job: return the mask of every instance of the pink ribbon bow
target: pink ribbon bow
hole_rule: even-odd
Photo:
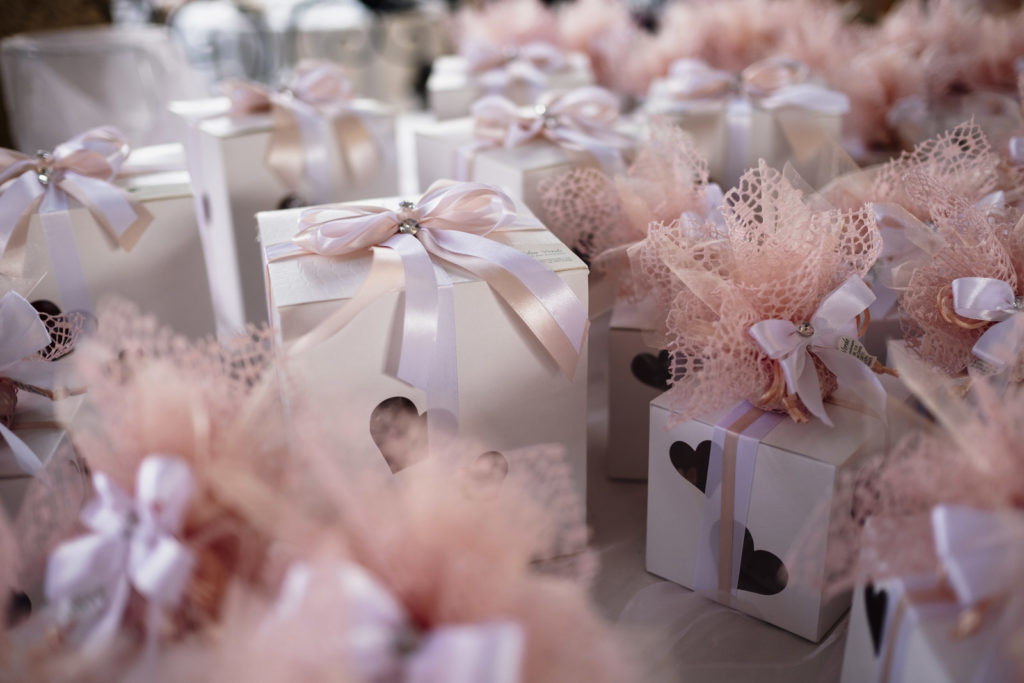
[[[854,275],[826,297],[808,321],[797,324],[788,320],[770,319],[755,323],[749,330],[750,334],[770,358],[779,361],[785,376],[789,392],[798,396],[811,413],[832,427],[832,423],[824,409],[819,380],[812,356],[817,356],[836,377],[840,386],[847,386],[856,393],[883,419],[885,415],[885,391],[877,377],[868,364],[871,360],[858,341],[856,317],[866,310],[875,297],[859,276]]]
[[[480,623],[438,626],[426,631],[416,628],[401,604],[391,592],[362,567],[349,561],[323,566],[296,565],[289,569],[284,581],[274,617],[279,620],[287,618],[301,618],[301,608],[306,601],[338,593],[345,604],[346,628],[342,636],[342,656],[358,680],[400,683],[516,683],[520,680],[525,638],[522,627],[517,622],[501,620]]]
[[[980,277],[956,278],[952,284],[954,310],[957,315],[975,320],[992,321],[996,323],[985,331],[972,348],[973,353],[980,359],[1000,372],[1012,368],[1016,363],[1024,346],[1024,316],[1020,315],[1024,310],[1024,296],[1017,296],[1009,283],[992,278]]]
[[[433,259],[470,273],[485,281],[511,307],[570,379],[574,375],[588,325],[587,311],[571,289],[551,270],[526,254],[486,237],[490,232],[515,227],[540,227],[536,221],[519,218],[514,202],[497,188],[479,183],[435,183],[417,203],[405,202],[395,209],[355,204],[340,204],[308,209],[301,214],[299,230],[292,241],[266,246],[267,261],[309,254],[337,257],[371,250],[374,261],[367,279],[352,301],[291,347],[295,353],[329,338],[380,295],[401,286],[401,277],[387,270],[386,253],[399,256],[405,281],[403,334],[397,374],[398,378],[425,391],[430,405],[457,416],[458,379],[455,364],[454,306],[450,281],[443,270],[434,268]]]
[[[683,102],[717,100],[722,100],[728,97],[734,92],[736,80],[731,73],[713,68],[703,61],[694,59],[678,59],[670,66],[663,93],[671,100]]]
[[[50,334],[35,308],[25,299],[14,291],[7,291],[0,299],[0,376],[5,376],[18,365],[48,346],[51,341]],[[0,436],[6,443],[19,466],[25,472],[37,477],[43,470],[43,465],[31,448],[0,420]]]
[[[193,490],[193,480],[188,465],[177,457],[151,454],[142,462],[138,471],[134,500],[102,472],[92,475],[97,497],[82,510],[81,520],[91,533],[64,543],[54,550],[48,562],[44,588],[48,601],[60,605],[60,619],[71,625],[73,639],[87,649],[102,648],[116,635],[133,588],[147,600],[147,640],[150,651],[156,645],[161,614],[181,601],[195,561],[192,552],[174,536],[180,532]]]
[[[793,107],[826,113],[846,113],[849,109],[849,99],[845,94],[814,83],[810,81],[811,73],[809,68],[801,62],[785,57],[771,57],[751,64],[742,71],[740,78],[743,90],[763,108],[771,109]]]
[[[587,86],[561,94],[549,94],[533,109],[521,109],[508,99],[498,95],[485,96],[474,103],[471,113],[474,120],[474,151],[489,147],[514,147],[536,139],[545,139],[563,147],[590,152],[609,174],[625,171],[621,152],[632,145],[631,139],[613,128],[619,116],[619,103],[617,97],[609,91],[595,86]]]
[[[337,176],[332,171],[330,149],[337,149],[349,181],[361,184],[376,171],[382,150],[364,119],[368,112],[353,98],[352,85],[341,67],[325,61],[305,60],[298,65],[292,79],[280,90],[273,90],[254,82],[231,79],[224,82],[221,87],[231,103],[228,115],[237,116],[271,112],[273,119],[273,128],[266,154],[266,163],[291,191],[307,194],[312,203],[328,202],[337,195],[338,189],[332,179]]]
[[[90,130],[56,147],[52,153],[39,152],[33,157],[9,149],[0,149],[0,186],[11,181],[0,193],[0,258],[16,232],[26,227],[32,215],[39,213],[63,307],[67,310],[91,311],[91,305],[76,248],[68,207],[68,196],[83,205],[122,249],[130,250],[153,218],[142,204],[112,182],[131,150],[122,134],[112,127],[99,127]]]
[[[519,46],[508,46],[499,48],[483,43],[477,43],[464,51],[471,73],[476,75],[479,85],[485,92],[497,94],[506,92],[511,84],[517,82],[526,83],[536,94],[548,87],[548,74],[564,70],[568,63],[566,56],[559,48],[549,43],[535,41]]]

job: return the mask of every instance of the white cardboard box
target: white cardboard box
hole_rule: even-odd
[[[880,581],[876,584],[859,585],[854,592],[842,669],[841,683],[953,683],[976,680],[975,675],[994,643],[1000,615],[999,608],[985,610],[979,630],[967,637],[954,636],[961,610],[950,590],[942,586],[934,575],[917,575]]]
[[[473,103],[488,92],[478,83],[476,78],[470,71],[470,67],[466,58],[458,55],[446,55],[435,60],[427,85],[430,107],[438,120],[468,116]],[[547,74],[547,90],[568,90],[593,84],[594,80],[589,59],[584,53],[569,53],[566,68]],[[538,94],[524,83],[514,81],[506,91],[498,93],[509,98],[518,105],[533,105]]]
[[[197,227],[188,173],[181,171],[168,171],[130,177],[116,182],[144,203],[154,219],[130,251],[119,248],[85,208],[77,207],[70,210],[77,250],[87,288],[94,306],[108,295],[132,300],[143,312],[157,316],[160,321],[180,333],[193,337],[205,336],[214,333],[214,319],[200,237]],[[31,300],[48,299],[63,307],[38,215],[32,217],[28,227],[25,269],[27,273],[46,274],[30,294]]]
[[[465,179],[497,186],[518,201],[522,202],[535,214],[543,220],[540,185],[546,180],[557,177],[575,167],[587,166],[601,168],[595,158],[586,152],[569,150],[547,140],[534,140],[513,148],[504,147],[484,149],[471,153],[468,165],[469,177]],[[422,191],[437,180],[458,178],[457,170],[460,152],[472,144],[474,123],[472,118],[463,118],[422,126],[415,131],[418,182]]]
[[[739,583],[747,588],[707,593],[709,597],[817,643],[849,607],[850,592],[826,598],[819,587],[824,571],[825,545],[800,552],[805,564],[800,572],[785,570],[784,563],[812,519],[824,520],[822,508],[831,498],[839,471],[855,467],[864,457],[880,452],[903,425],[890,416],[888,430],[877,417],[828,403],[827,408],[835,426],[831,428],[817,420],[800,425],[785,417],[758,443],[753,471],[749,481],[749,504],[744,535],[753,545],[746,544],[739,565]],[[650,445],[646,564],[648,571],[689,588],[695,588],[702,543],[708,548],[718,548],[717,524],[704,519],[707,497],[717,491],[705,491],[712,454],[713,425],[730,413],[730,409],[668,428],[670,414],[663,395],[650,403]],[[882,380],[889,390],[905,396],[906,390],[896,381]],[[711,537],[701,537],[704,529],[711,529]],[[737,480],[736,491],[742,490],[742,482]],[[742,523],[737,515],[737,531]]]
[[[650,347],[645,340],[645,330],[651,319],[635,306],[619,302],[613,310],[608,335],[608,442],[606,461],[607,475],[614,479],[647,480],[648,472],[650,402],[668,389],[669,371],[668,352]]]
[[[198,154],[198,162],[190,158],[190,164],[198,163],[205,190],[202,205],[208,213],[208,234],[204,235],[204,244],[219,335],[226,336],[242,330],[247,322],[259,323],[267,320],[261,252],[258,242],[255,215],[260,212],[310,203],[289,190],[265,163],[265,156],[272,129],[270,113],[243,117],[216,116],[200,121],[189,154]],[[343,201],[395,194],[398,188],[394,114],[390,107],[360,100],[367,107],[377,108],[377,114],[367,119],[374,138],[381,149],[378,171],[361,184],[347,183],[339,154],[328,154],[335,195],[317,200],[321,202]],[[226,99],[175,103],[174,111],[187,119],[226,108]]]
[[[671,99],[667,94],[670,79],[655,79],[651,84],[644,110],[648,116],[660,118],[685,130],[691,134],[696,151],[708,161],[709,176],[719,183],[725,178],[729,139],[729,128],[727,124],[728,98],[704,99],[681,101]]]
[[[839,145],[841,139],[843,115],[839,113],[818,112],[796,107],[764,108],[753,102],[750,108],[750,127],[748,141],[748,167],[756,167],[759,159],[764,159],[770,167],[781,170],[787,162],[792,164],[795,171],[813,188],[823,187],[835,177],[841,169],[842,155]]]
[[[489,451],[508,451],[539,443],[557,443],[564,447],[578,494],[585,501],[586,481],[586,341],[573,378],[566,377],[524,325],[485,283],[454,269],[446,269],[453,282],[458,379],[459,435]],[[352,435],[346,441],[346,457],[353,458],[384,477],[392,472],[371,435],[369,425],[375,409],[387,399],[404,398],[420,416],[425,408],[424,393],[394,377],[402,323],[397,304],[404,293],[392,291],[379,298],[327,341],[303,353],[296,366],[309,398],[346,407],[338,422],[347,422]],[[351,298],[367,275],[370,257],[362,254],[344,258],[309,255],[267,263],[267,293],[272,322],[282,342],[292,341],[315,327]],[[497,239],[537,259],[556,272],[586,307],[588,292],[588,270],[581,260],[545,229],[528,229],[495,233]],[[296,229],[299,210],[260,213],[258,217],[262,244],[267,245],[290,240]],[[366,203],[397,206],[399,198],[374,200]]]

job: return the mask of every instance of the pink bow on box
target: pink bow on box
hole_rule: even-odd
[[[885,420],[885,391],[872,369],[875,359],[868,354],[858,340],[856,318],[867,309],[875,297],[860,277],[855,275],[826,297],[808,320],[797,323],[787,320],[771,319],[751,325],[750,334],[768,356],[780,363],[790,393],[798,396],[811,413],[831,427],[832,423],[825,411],[817,372],[811,355],[818,357],[836,377],[840,386],[846,386],[858,394],[879,417]]]
[[[475,43],[465,49],[463,53],[469,65],[470,72],[476,76],[479,85],[484,92],[495,94],[505,93],[512,83],[519,82],[525,83],[533,92],[538,94],[546,88],[549,80],[548,74],[564,70],[568,64],[566,56],[559,48],[549,43],[535,41],[519,46],[496,47],[486,43]]]
[[[611,91],[594,86],[588,86],[560,94],[548,94],[535,108],[520,108],[506,98],[496,95],[485,96],[473,104],[471,113],[474,120],[474,140],[468,150],[462,150],[460,167],[458,175],[467,179],[469,174],[468,160],[472,153],[491,147],[513,148],[535,139],[545,139],[565,148],[584,151],[594,156],[608,174],[624,173],[623,151],[633,146],[632,138],[613,129],[619,117],[619,100]]]
[[[0,242],[0,258],[16,233],[26,227],[32,215],[39,213],[63,307],[67,310],[91,311],[91,304],[77,252],[68,207],[69,196],[87,209],[96,221],[122,249],[129,251],[153,219],[148,210],[128,193],[112,182],[131,150],[122,134],[112,127],[98,127],[90,130],[56,147],[52,152],[38,152],[34,158],[12,150],[0,149]]]
[[[332,170],[330,150],[337,148],[348,182],[361,185],[376,172],[385,149],[374,136],[365,119],[371,112],[353,98],[351,83],[340,66],[327,62],[305,60],[298,65],[292,78],[281,90],[272,90],[256,82],[228,80],[221,87],[231,102],[229,116],[240,116],[258,113],[272,113],[273,128],[266,154],[266,163],[289,190],[304,194],[313,204],[331,201],[338,193]]]
[[[458,380],[455,362],[454,300],[451,283],[445,271],[434,267],[434,261],[466,271],[486,282],[526,325],[568,378],[574,375],[588,325],[587,310],[572,291],[554,272],[528,255],[487,237],[490,232],[513,228],[542,227],[536,220],[518,217],[514,202],[497,188],[479,183],[437,182],[415,203],[406,201],[393,208],[352,204],[340,204],[308,209],[301,214],[299,230],[292,241],[266,246],[267,261],[312,254],[336,257],[370,250],[374,258],[369,275],[353,299],[290,348],[295,354],[336,334],[360,311],[385,293],[401,287],[404,273],[404,321],[397,377],[425,391],[431,409],[428,413],[428,431],[443,426],[429,421],[445,412],[454,417],[458,415]],[[397,255],[402,269],[392,269],[387,260]]]
[[[992,321],[996,323],[985,331],[972,348],[973,353],[997,373],[1010,370],[1016,365],[1024,347],[1024,296],[1017,295],[1009,283],[992,278],[980,277],[956,278],[952,284],[954,312],[961,317],[983,321]]]
[[[109,644],[119,629],[132,589],[147,599],[147,648],[155,648],[162,612],[179,604],[195,563],[192,552],[177,539],[193,492],[193,480],[188,465],[177,457],[151,454],[138,468],[135,500],[102,473],[92,475],[97,497],[82,511],[81,520],[91,533],[61,544],[50,555],[45,578],[45,593],[48,601],[58,605],[58,622],[71,628],[71,638],[87,649],[97,649]]]
[[[416,628],[401,604],[391,592],[362,567],[349,561],[323,566],[296,565],[288,570],[272,620],[302,617],[302,604],[338,592],[344,603],[345,630],[340,635],[344,661],[348,666],[347,670],[362,681],[387,681],[391,683],[516,683],[520,680],[525,639],[522,627],[516,622],[503,620],[471,624],[445,625],[426,630]]]

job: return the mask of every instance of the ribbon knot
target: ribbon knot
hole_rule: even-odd
[[[131,593],[133,589],[148,600],[146,629],[148,648],[155,647],[162,611],[176,605],[181,599],[192,571],[194,560],[192,552],[175,537],[181,530],[193,490],[192,476],[187,463],[173,456],[151,454],[140,464],[137,476],[136,498],[132,499],[103,473],[94,473],[93,482],[97,497],[84,508],[80,518],[90,533],[62,544],[53,551],[48,562],[44,586],[47,599],[61,607],[63,622],[72,628],[72,637],[86,648],[100,648],[109,643],[118,630]]]
[[[872,369],[875,359],[867,354],[857,340],[857,317],[867,309],[875,297],[860,277],[854,275],[826,297],[808,321],[795,324],[789,320],[771,319],[758,322],[750,328],[749,333],[769,357],[779,362],[790,394],[798,396],[811,413],[832,427],[832,423],[824,409],[819,379],[812,356],[818,357],[836,377],[840,386],[847,386],[861,397],[883,420],[885,415],[885,391]]]
[[[1005,281],[984,277],[956,278],[952,283],[953,305],[955,313],[963,318],[995,322],[979,337],[972,350],[977,357],[1000,372],[1011,369],[1017,362],[1024,345],[1024,316],[1019,315],[1024,311],[1024,297],[1015,293],[1013,287]]]
[[[479,183],[449,183],[445,181],[434,184],[416,204],[403,203],[397,211],[378,206],[340,204],[308,209],[301,214],[297,233],[291,241],[266,246],[267,261],[309,254],[337,257],[369,251],[373,256],[372,268],[361,289],[346,306],[292,346],[293,354],[327,339],[341,329],[361,310],[381,295],[402,285],[386,272],[388,254],[399,256],[405,283],[403,334],[396,377],[425,391],[434,416],[458,416],[458,382],[455,358],[454,303],[450,278],[443,269],[435,268],[433,260],[469,273],[484,281],[518,315],[567,377],[573,378],[588,324],[587,311],[571,289],[550,269],[522,252],[486,237],[491,232],[515,228],[541,228],[539,221],[519,217],[514,201],[497,188]],[[428,414],[428,430],[433,429]]]
[[[341,601],[346,620],[341,638],[343,653],[339,653],[359,680],[401,683],[516,683],[520,680],[525,637],[522,626],[511,620],[496,620],[478,623],[441,625],[428,629],[416,628],[402,604],[385,586],[360,565],[345,561],[314,566],[303,564],[292,566],[286,574],[272,621],[267,623],[268,628],[289,618],[302,618],[302,607],[310,600],[323,600],[325,596],[336,595]]]
[[[706,100],[721,100],[731,95],[735,91],[737,79],[728,72],[715,69],[702,60],[690,59],[680,59],[671,64],[663,93],[671,99],[683,101]]]

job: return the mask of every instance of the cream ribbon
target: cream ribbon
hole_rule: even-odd
[[[987,329],[971,349],[977,357],[1000,372],[1014,368],[1024,347],[1024,316],[1020,315],[1024,310],[1024,296],[1017,296],[1009,283],[997,279],[984,277],[956,278],[952,283],[953,304],[955,313],[962,317],[976,320],[991,321],[997,323]]]

